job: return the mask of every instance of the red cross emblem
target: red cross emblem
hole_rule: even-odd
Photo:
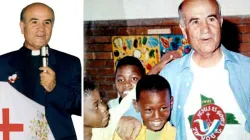
[[[23,131],[24,129],[23,124],[10,124],[9,117],[10,119],[9,112],[9,108],[3,108],[2,111],[2,124],[0,124],[0,132],[3,132],[3,140],[10,140],[10,132],[16,132]]]

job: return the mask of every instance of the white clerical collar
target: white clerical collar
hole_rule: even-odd
[[[31,53],[32,56],[36,56],[40,55],[40,50],[32,50]]]

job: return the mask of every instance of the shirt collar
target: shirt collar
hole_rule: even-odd
[[[27,48],[27,47],[23,45],[20,49],[21,52],[26,56],[40,56],[40,50],[31,50]],[[48,44],[47,46],[49,47]]]
[[[228,62],[228,61],[232,62],[237,63],[237,61],[229,50],[227,50],[221,43],[221,46],[220,47],[224,55],[224,62]],[[182,57],[186,57],[187,58],[182,60],[185,62],[181,62],[184,64],[182,66],[181,64],[180,72],[184,71],[186,69],[190,69],[190,60],[192,56],[192,54],[194,51],[194,49],[193,49],[186,55]]]
[[[225,57],[224,61],[225,59],[225,62],[230,61],[236,63],[237,63],[237,61],[233,55],[231,51],[227,50],[222,44],[221,47],[223,53]]]

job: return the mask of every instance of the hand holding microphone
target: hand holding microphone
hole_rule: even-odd
[[[42,62],[43,66],[38,69],[44,71],[40,73],[40,84],[44,87],[47,92],[50,92],[55,88],[56,84],[56,76],[54,71],[49,67],[48,66],[48,59],[49,53],[48,48],[49,47],[45,46],[41,48],[41,52]]]

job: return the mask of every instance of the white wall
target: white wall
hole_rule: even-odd
[[[177,10],[179,5],[182,0],[85,0],[84,3],[84,20],[88,21],[89,20],[103,20],[126,19],[131,19],[152,18],[161,18],[178,17],[178,15]],[[250,1],[248,0],[218,0],[221,6],[223,16],[224,15],[250,15]]]
[[[55,13],[55,22],[53,30],[52,37],[49,43],[52,48],[74,55],[80,58],[83,63],[83,52],[83,0],[75,0],[71,1],[67,0],[35,0],[37,1],[31,0],[7,0],[1,2],[0,7],[0,54],[2,54],[19,49],[22,45],[24,41],[23,35],[21,33],[19,26],[20,13],[23,7],[31,3],[38,1],[42,2],[47,4],[53,8]],[[78,138],[83,140],[83,122],[82,124],[83,118],[74,116],[73,120],[74,120]]]

